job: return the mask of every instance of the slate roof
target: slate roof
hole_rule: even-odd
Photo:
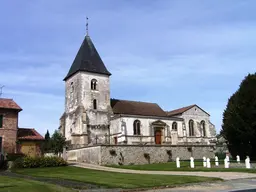
[[[155,103],[142,102],[136,101],[129,101],[125,100],[111,99],[111,106],[114,114],[122,114],[133,115],[152,116],[167,117],[165,111],[163,111],[159,105]]]
[[[16,110],[21,111],[22,109],[13,99],[1,98],[0,99],[0,109],[12,109]]]
[[[66,80],[70,77],[76,73],[80,71],[92,72],[93,73],[104,74],[110,76],[111,74],[107,69],[103,62],[94,45],[89,36],[85,36],[84,40],[77,54],[69,71],[67,75],[64,79],[65,80]]]
[[[194,104],[192,105],[191,105],[177,109],[167,112],[166,111],[167,115],[168,116],[172,116],[179,115],[192,108],[195,106],[196,106],[209,115],[209,113],[208,113],[201,108],[195,104]]]
[[[17,136],[18,140],[44,140],[44,137],[39,134],[35,129],[31,128],[18,128]]]

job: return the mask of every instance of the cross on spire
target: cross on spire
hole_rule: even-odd
[[[88,17],[86,17],[86,36],[89,36],[88,27]]]

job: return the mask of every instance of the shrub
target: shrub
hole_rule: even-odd
[[[0,170],[6,170],[8,167],[8,162],[6,160],[0,159]]]
[[[151,158],[150,157],[149,153],[144,153],[144,157],[147,159]]]
[[[109,150],[109,153],[113,156],[117,155],[115,150],[114,149],[110,149],[112,150]]]
[[[63,158],[57,157],[45,157],[41,156],[43,157],[25,157],[17,159],[14,162],[13,168],[30,168],[45,167],[49,167],[66,166],[67,164],[67,163]]]
[[[21,158],[25,156],[23,153],[8,153],[7,156],[7,161],[14,161],[19,158]]]

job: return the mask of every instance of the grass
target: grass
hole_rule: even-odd
[[[15,178],[11,178],[4,176],[0,176],[0,192],[22,192],[20,191],[29,192],[69,192],[73,191],[73,190],[50,184],[48,184],[41,182],[23,179]]]
[[[200,162],[195,162],[195,168],[193,169],[190,168],[190,162],[188,161],[181,161],[181,166],[180,168],[176,168],[176,162],[161,163],[155,164],[135,165],[110,165],[109,167],[121,168],[125,169],[142,170],[161,171],[194,171],[213,172],[239,172],[256,173],[256,169],[252,169],[238,168],[240,167],[234,168],[224,168],[224,165],[220,164],[219,167],[215,167],[212,163],[212,168],[205,168],[201,165],[204,163]]]
[[[54,168],[45,168],[23,169],[19,169],[14,171],[17,173],[34,176],[42,177],[55,178],[59,178],[78,181],[103,186],[110,188],[124,188],[128,189],[135,188],[148,188],[153,187],[168,186],[170,187],[188,183],[205,182],[215,181],[220,179],[216,178],[212,178],[191,176],[183,176],[161,175],[153,175],[133,174],[119,173],[100,171],[81,168],[75,167],[56,167]]]

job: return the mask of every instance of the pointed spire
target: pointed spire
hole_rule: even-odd
[[[89,36],[88,27],[88,17],[86,17],[86,36]]]

